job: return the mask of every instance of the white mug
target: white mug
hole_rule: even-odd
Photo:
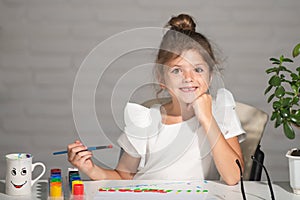
[[[35,182],[43,176],[46,170],[46,168],[44,164],[40,162],[32,163],[32,155],[27,153],[12,153],[14,154],[10,154],[6,155],[6,167],[7,165],[6,172],[6,184],[5,190],[7,195],[30,195],[31,193],[31,188]],[[42,167],[42,171],[40,175],[32,181],[32,172],[35,168],[38,165]]]

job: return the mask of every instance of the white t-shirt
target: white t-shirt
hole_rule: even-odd
[[[195,117],[183,122],[169,125],[162,123],[162,119],[160,111],[160,104],[153,105],[150,109],[138,104],[128,103],[124,112],[125,126],[124,133],[119,137],[118,142],[121,147],[130,155],[141,159],[137,172],[133,179],[157,179],[180,180],[190,180],[194,179],[201,180],[205,179],[210,180],[219,179],[219,175],[216,168],[212,157],[210,144],[198,121]],[[221,131],[226,139],[238,136],[240,142],[244,140],[245,136],[245,132],[242,128],[235,110],[235,102],[231,93],[225,89],[219,89],[217,93],[216,99],[213,103],[213,114],[218,124]]]

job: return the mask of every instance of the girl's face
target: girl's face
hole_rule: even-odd
[[[207,64],[199,53],[193,50],[189,50],[183,52],[181,56],[168,63],[164,75],[165,85],[172,97],[177,99],[179,102],[186,103],[191,103],[199,96],[207,91],[209,87],[210,79],[210,73],[208,64]]]

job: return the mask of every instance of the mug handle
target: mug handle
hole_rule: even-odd
[[[35,162],[37,163],[33,163],[32,166],[32,170],[33,172],[36,166],[41,166],[43,168],[42,172],[36,179],[32,180],[31,185],[32,186],[33,186],[35,182],[41,178],[45,173],[46,172],[46,168],[44,164],[40,162]]]

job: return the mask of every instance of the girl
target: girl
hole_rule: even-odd
[[[70,163],[89,176],[92,180],[116,179],[216,179],[220,177],[229,185],[235,185],[240,179],[240,172],[236,160],[240,162],[243,170],[243,158],[239,143],[244,135],[244,131],[241,126],[234,109],[235,105],[234,100],[230,92],[225,89],[218,90],[215,101],[211,95],[209,89],[217,63],[209,41],[201,34],[195,31],[196,24],[189,15],[182,14],[170,19],[167,24],[168,30],[163,37],[156,60],[155,73],[160,86],[160,92],[165,90],[171,95],[171,101],[161,105],[157,104],[147,108],[139,104],[128,103],[124,111],[125,121],[125,129],[118,142],[124,151],[115,170],[105,169],[95,165],[92,161],[92,152],[86,151],[86,147],[79,141],[68,145],[68,159]]]

